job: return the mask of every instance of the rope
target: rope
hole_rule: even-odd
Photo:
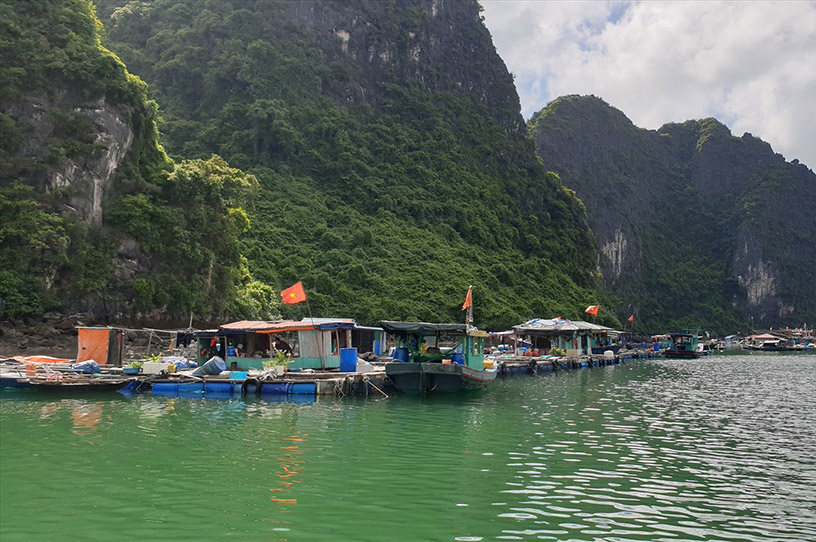
[[[384,396],[386,398],[390,397],[389,396],[379,388],[377,386],[370,382],[370,378],[368,376],[364,376],[363,378],[363,382],[369,385]],[[368,392],[368,388],[366,387],[367,392]]]

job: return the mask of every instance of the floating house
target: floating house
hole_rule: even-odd
[[[376,348],[382,348],[382,329],[357,326],[354,319],[306,318],[300,321],[242,321],[225,324],[214,330],[202,331],[197,334],[199,364],[216,355],[222,357],[228,366],[239,370],[262,369],[265,363],[274,363],[278,353],[282,351],[289,355],[288,369],[304,369],[331,370],[341,368],[341,356],[353,356],[356,365],[358,346],[367,347],[370,343],[372,352]]]
[[[564,350],[569,358],[592,354],[592,348],[602,344],[610,334],[615,334],[615,329],[582,321],[570,321],[559,317],[551,319],[534,319],[513,328],[517,337],[529,337],[532,344],[532,349],[545,354],[553,348],[558,348]]]

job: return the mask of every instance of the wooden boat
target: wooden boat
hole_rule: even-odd
[[[34,389],[45,391],[68,392],[99,392],[116,391],[122,388],[130,382],[131,378],[116,378],[94,379],[74,380],[52,381],[39,378],[28,378],[26,382]]]
[[[394,361],[385,364],[385,371],[391,382],[399,391],[410,393],[451,393],[467,390],[484,388],[495,380],[497,372],[495,368],[486,368],[484,361],[484,344],[487,333],[465,324],[440,324],[436,323],[382,321],[381,325],[384,330],[398,339],[398,346],[394,352]],[[444,342],[451,343],[445,347]]]
[[[25,367],[18,364],[0,364],[0,389],[5,388],[26,388],[30,386],[25,379],[26,375]]]
[[[668,358],[683,359],[693,359],[701,357],[701,352],[697,349],[698,341],[698,336],[697,331],[686,330],[684,333],[670,333],[668,337],[668,343],[663,351],[664,355]]]
[[[50,391],[67,392],[95,392],[116,391],[128,384],[134,378],[110,375],[67,374],[45,367],[45,375],[38,374],[21,379],[29,384],[33,389]]]
[[[770,334],[760,334],[746,337],[745,349],[752,350],[773,352],[786,351],[794,351],[794,346],[787,338]]]

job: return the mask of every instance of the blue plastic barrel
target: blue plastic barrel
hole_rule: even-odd
[[[340,348],[340,365],[339,370],[342,372],[356,372],[357,364],[357,348]]]
[[[282,383],[266,383],[262,385],[262,395],[288,395],[288,384]]]
[[[393,358],[395,361],[408,362],[408,348],[395,348],[394,351]]]
[[[381,341],[377,340],[375,340],[373,344],[373,353],[376,355],[380,355],[382,354],[381,345]]]
[[[452,356],[452,363],[463,365],[465,364],[465,359],[464,354],[460,353],[454,353]]]
[[[219,374],[227,369],[226,365],[222,358],[215,356],[191,373],[195,376],[212,375],[217,375]]]
[[[232,394],[232,384],[224,382],[207,382],[204,389],[205,393]]]
[[[316,383],[295,383],[290,386],[289,390],[289,394],[294,395],[316,395]]]
[[[178,394],[192,394],[199,393],[203,392],[204,388],[204,383],[178,383]]]
[[[176,395],[178,392],[178,383],[166,382],[157,382],[153,384],[151,389],[152,393],[159,395]]]

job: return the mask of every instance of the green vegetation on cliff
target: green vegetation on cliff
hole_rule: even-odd
[[[198,2],[193,4],[162,0],[148,3],[106,0],[96,3],[107,30],[107,44],[147,81],[162,107],[164,146],[173,157],[203,158],[216,154],[258,178],[259,192],[245,205],[251,226],[238,247],[253,278],[276,289],[304,280],[314,314],[355,317],[368,324],[383,318],[441,320],[462,319],[459,307],[469,283],[474,285],[476,321],[483,326],[508,326],[533,316],[580,317],[583,306],[598,299],[594,269],[596,249],[581,202],[536,160],[532,144],[522,132],[516,91],[479,18],[476,2],[445,3],[438,8],[430,2]],[[304,317],[305,307],[287,308],[286,317]],[[609,311],[601,318],[616,322]]]
[[[240,203],[258,187],[254,178],[230,167],[220,157],[172,164],[158,144],[156,103],[147,99],[145,83],[127,71],[123,63],[100,43],[100,24],[90,3],[84,0],[0,2],[1,55],[3,59],[0,75],[0,276],[0,313],[13,316],[37,315],[48,309],[87,310],[101,318],[126,317],[168,307],[172,314],[220,314],[233,307],[245,311],[274,312],[272,292],[254,284],[235,246],[249,221]]]
[[[528,128],[547,167],[559,174],[587,205],[589,221],[601,247],[604,284],[623,301],[618,314],[623,317],[634,312],[647,330],[667,330],[700,325],[709,330],[726,332],[757,327],[811,324],[816,318],[816,280],[813,273],[816,250],[816,215],[813,211],[816,175],[798,162],[788,163],[767,144],[748,134],[733,138],[728,128],[713,118],[668,125],[654,131],[637,128],[620,112],[596,97],[569,96],[557,99],[531,118]]]

